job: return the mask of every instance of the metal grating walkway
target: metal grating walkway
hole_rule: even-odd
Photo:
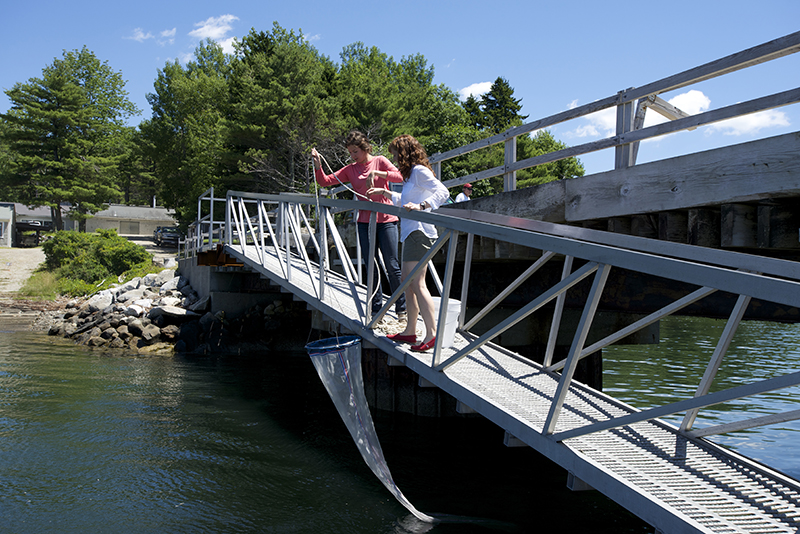
[[[700,438],[690,439],[679,433],[677,428],[657,419],[559,441],[541,434],[558,384],[558,375],[543,371],[541,366],[495,345],[487,344],[441,372],[433,371],[431,355],[409,352],[404,345],[395,345],[378,332],[366,329],[358,319],[361,314],[351,296],[354,289],[364,303],[366,290],[329,271],[323,300],[318,299],[317,265],[311,263],[312,273],[299,257],[292,255],[290,282],[283,274],[281,264],[272,247],[264,249],[264,262],[260,261],[255,247],[226,246],[226,252],[244,261],[246,265],[370,342],[458,400],[494,422],[514,436],[556,462],[572,474],[664,532],[765,533],[800,533],[800,483],[753,461]],[[572,382],[555,433],[637,411],[636,409],[579,383]],[[457,332],[455,347],[442,350],[445,359],[467,345],[470,340]]]

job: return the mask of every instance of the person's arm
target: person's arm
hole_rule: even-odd
[[[392,204],[399,205],[401,197],[400,193],[393,191],[387,188],[379,187],[372,187],[367,191],[367,195],[372,195],[379,194],[391,200]]]
[[[417,172],[417,178],[416,182],[419,187],[425,190],[427,194],[423,195],[423,199],[420,203],[420,209],[426,210],[429,209],[436,209],[446,202],[449,198],[449,191],[435,175],[426,167],[421,167],[417,166],[412,172]]]
[[[322,186],[329,186],[337,184],[341,182],[349,182],[349,179],[345,170],[346,168],[341,169],[335,173],[328,175],[326,175],[322,169],[321,162],[321,157],[314,147],[312,150],[312,162],[313,162],[315,178],[318,184]]]
[[[382,178],[388,182],[401,183],[403,182],[403,177],[399,171],[389,160],[382,156],[377,156],[377,168],[370,173],[376,178]]]

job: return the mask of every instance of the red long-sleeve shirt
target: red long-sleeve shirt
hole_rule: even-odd
[[[388,182],[402,183],[403,179],[401,174],[389,160],[382,156],[375,156],[364,164],[354,162],[331,174],[326,176],[322,169],[315,169],[315,177],[318,184],[322,186],[331,186],[340,185],[339,182],[350,183],[352,189],[358,193],[357,198],[361,200],[391,205],[392,201],[380,194],[372,195],[367,200],[366,196],[367,186],[367,177],[372,170],[388,172],[388,178],[375,177],[375,187],[381,187],[388,188]],[[377,213],[377,223],[398,221],[397,217],[387,214]],[[359,210],[358,222],[368,223],[371,211],[367,210]]]

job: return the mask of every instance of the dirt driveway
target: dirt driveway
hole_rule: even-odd
[[[31,274],[39,265],[45,261],[45,255],[41,247],[34,248],[0,248],[0,293],[10,293],[19,291]]]

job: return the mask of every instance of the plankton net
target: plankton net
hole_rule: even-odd
[[[306,348],[323,384],[328,392],[359,450],[365,462],[384,485],[408,511],[422,521],[435,523],[436,519],[417,510],[406,498],[396,485],[387,466],[374,426],[364,392],[361,365],[361,339],[355,335],[325,339],[307,344]]]

